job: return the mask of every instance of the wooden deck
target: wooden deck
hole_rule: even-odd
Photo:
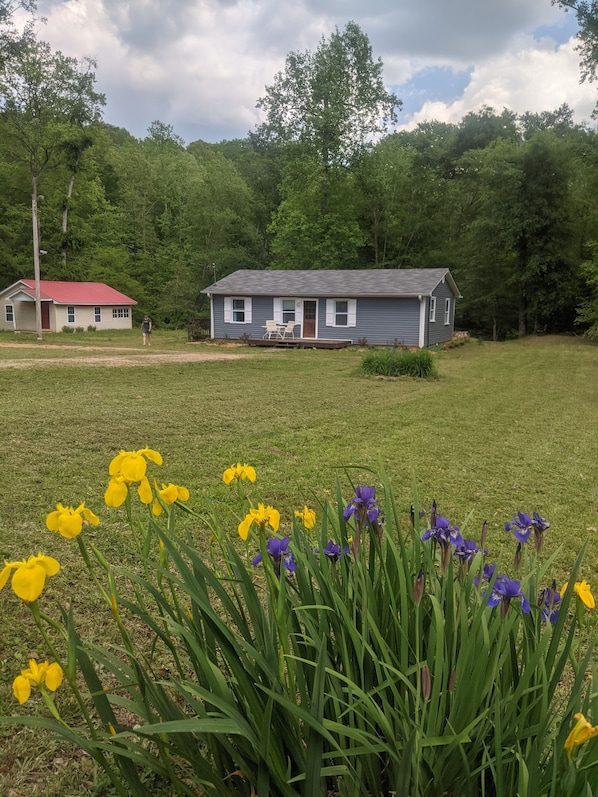
[[[247,339],[247,344],[252,347],[298,348],[327,349],[340,349],[348,347],[352,345],[352,340],[336,339],[331,339],[297,338],[289,337],[283,338],[274,337],[270,338],[251,338]]]

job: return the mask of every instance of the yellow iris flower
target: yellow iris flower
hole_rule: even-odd
[[[595,600],[591,590],[590,586],[586,580],[574,583],[574,591],[578,596],[582,602],[587,608],[591,609],[595,608]],[[568,586],[568,582],[561,588],[561,596],[564,594]]]
[[[82,503],[75,509],[72,507],[64,507],[61,503],[57,503],[55,511],[49,513],[46,519],[46,527],[51,531],[57,532],[67,539],[72,539],[78,536],[82,529],[84,522],[97,526],[100,522],[98,516],[96,515]]]
[[[155,493],[160,496],[161,499],[165,504],[170,505],[178,500],[183,501],[187,501],[189,498],[189,491],[187,488],[170,483],[171,484],[166,485],[162,482],[162,489],[159,489],[156,482],[154,482]],[[160,515],[162,511],[162,505],[157,496],[154,500],[152,507],[152,513],[156,516]]]
[[[147,460],[151,461],[158,465],[162,465],[163,460],[160,453],[149,448],[144,448],[137,451],[131,452],[121,450],[119,454],[112,460],[109,466],[109,474],[111,477],[116,476],[121,476],[128,482],[141,482],[146,473]]]
[[[271,506],[266,506],[260,502],[257,509],[251,509],[242,522],[238,525],[238,532],[241,539],[246,540],[248,536],[250,528],[254,522],[262,531],[268,524],[275,534],[278,530],[280,522],[280,513]]]
[[[226,469],[223,474],[223,480],[225,484],[230,485],[232,481],[239,481],[247,479],[252,483],[256,481],[256,472],[254,468],[246,464],[238,463]]]
[[[163,461],[161,453],[149,448],[144,448],[137,451],[131,452],[121,450],[119,454],[110,462],[109,469],[110,480],[105,493],[104,499],[107,506],[118,507],[126,500],[130,483],[138,483],[137,492],[142,503],[149,504],[155,499],[146,475],[147,464],[148,460],[156,464],[161,465]]]
[[[590,739],[598,735],[598,726],[593,726],[585,719],[584,715],[577,712],[574,716],[577,722],[565,741],[564,747],[567,752],[571,755],[575,747],[584,743]]]
[[[306,529],[311,529],[315,526],[316,520],[316,512],[305,505],[302,511],[294,511],[294,516],[303,521],[303,524]]]
[[[39,597],[44,588],[46,577],[54,575],[61,569],[57,559],[40,554],[31,557],[26,561],[5,562],[5,566],[0,573],[0,590],[5,586],[13,570],[15,571],[11,583],[13,591],[21,599],[27,602],[33,602]]]
[[[26,702],[30,696],[32,686],[46,686],[50,691],[54,691],[61,685],[63,677],[63,671],[59,664],[55,662],[51,664],[46,661],[38,664],[34,659],[30,659],[28,669],[22,670],[21,674],[14,679],[12,687],[15,698],[22,704]]]

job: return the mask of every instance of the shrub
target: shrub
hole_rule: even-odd
[[[575,587],[559,591],[549,580],[554,558],[542,559],[542,542],[550,525],[538,515],[518,512],[504,528],[514,534],[520,578],[512,581],[487,560],[485,523],[477,543],[439,514],[434,504],[424,531],[415,497],[409,528],[402,530],[391,487],[383,474],[379,487],[358,485],[347,503],[337,482],[335,502],[296,511],[287,531],[279,534],[282,517],[272,505],[250,502],[244,485],[257,477],[251,466],[236,464],[222,474],[239,499],[239,545],[215,515],[196,516],[198,524],[213,538],[210,557],[201,554],[191,537],[176,532],[175,515],[185,510],[189,492],[173,483],[152,490],[145,467],[163,463],[158,451],[121,452],[112,462],[105,500],[109,507],[124,507],[137,556],[135,565],[110,564],[85,532],[85,524],[97,525],[100,519],[82,503],[75,509],[58,504],[45,520],[48,529],[76,542],[120,634],[118,646],[95,644],[82,639],[68,602],[56,618],[42,610],[44,582],[58,571],[58,562],[41,554],[19,562],[7,562],[0,576],[29,607],[53,661],[34,662],[14,679],[14,694],[21,704],[38,687],[51,717],[9,717],[1,721],[48,727],[81,746],[102,767],[119,795],[161,793],[290,797],[333,793],[345,797],[395,795],[465,797],[524,794],[530,797],[581,797],[596,792],[598,765],[598,731],[583,716],[598,716],[598,695],[586,679],[591,652],[580,644],[578,629],[593,598],[586,582],[575,582],[583,559],[580,553],[569,580]],[[56,698],[63,675],[79,704],[80,723],[65,723]],[[147,519],[136,520],[133,508],[136,493],[147,508]]]
[[[74,333],[74,327],[66,325],[65,324],[62,328],[62,332],[65,333]]]
[[[91,324],[87,326],[87,331],[90,332],[95,332],[96,330],[96,326]]]
[[[436,369],[433,355],[430,351],[423,349],[413,351],[397,349],[383,349],[369,352],[364,355],[361,365],[361,369],[364,374],[371,375],[394,376],[430,377],[436,376]]]

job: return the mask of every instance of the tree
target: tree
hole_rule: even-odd
[[[19,48],[23,43],[26,37],[15,28],[13,21],[13,14],[18,9],[22,9],[32,15],[36,8],[36,0],[0,0],[0,67],[7,58],[17,53]],[[30,32],[29,25],[26,29],[26,33]]]
[[[258,128],[258,136],[281,143],[298,143],[318,162],[321,172],[320,208],[323,215],[327,212],[329,176],[332,169],[352,164],[375,139],[387,131],[388,125],[396,122],[396,110],[401,104],[397,97],[385,89],[382,78],[382,62],[373,60],[369,39],[354,22],[348,22],[343,32],[335,31],[327,42],[323,37],[315,52],[291,53],[287,56],[285,70],[276,76],[274,84],[266,89],[266,95],[258,100],[257,107],[266,111],[266,122]]]
[[[349,22],[342,33],[336,30],[327,42],[323,37],[316,52],[292,53],[287,56],[285,72],[277,75],[274,84],[266,89],[266,96],[258,100],[257,106],[266,112],[267,120],[259,129],[262,135],[287,142],[298,141],[317,154],[326,167],[349,163],[359,154],[372,138],[386,132],[388,123],[396,123],[396,109],[401,104],[397,97],[383,87],[381,59],[374,61],[369,40],[356,23]]]
[[[95,91],[94,63],[90,60],[80,62],[52,50],[49,44],[37,40],[30,29],[24,36],[21,47],[0,63],[0,124],[7,139],[11,143],[11,156],[27,165],[31,191],[31,212],[32,216],[34,275],[36,282],[36,319],[37,337],[41,340],[41,306],[39,290],[40,258],[38,203],[40,180],[46,171],[61,161],[64,144],[74,129],[84,128],[99,119],[104,97]]]
[[[552,3],[558,5],[566,11],[572,11],[576,14],[578,24],[580,29],[578,35],[579,42],[578,49],[581,55],[581,82],[587,80],[591,82],[597,80],[598,54],[598,0],[552,0]]]

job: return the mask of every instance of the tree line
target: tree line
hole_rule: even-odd
[[[104,281],[136,299],[157,325],[180,327],[207,311],[201,289],[236,269],[352,269],[449,267],[464,297],[458,304],[457,325],[477,335],[497,339],[534,332],[588,332],[598,337],[598,136],[594,128],[575,124],[568,106],[538,114],[486,108],[466,116],[456,125],[431,120],[408,132],[395,130],[401,101],[383,87],[381,59],[374,59],[368,38],[353,21],[322,40],[314,51],[288,54],[284,68],[257,102],[266,120],[243,139],[185,144],[171,126],[155,120],[142,140],[102,121],[103,96],[95,89],[95,63],[63,57],[38,38],[32,24],[17,32],[10,13],[30,0],[0,0],[0,289],[38,270],[43,279]]]

